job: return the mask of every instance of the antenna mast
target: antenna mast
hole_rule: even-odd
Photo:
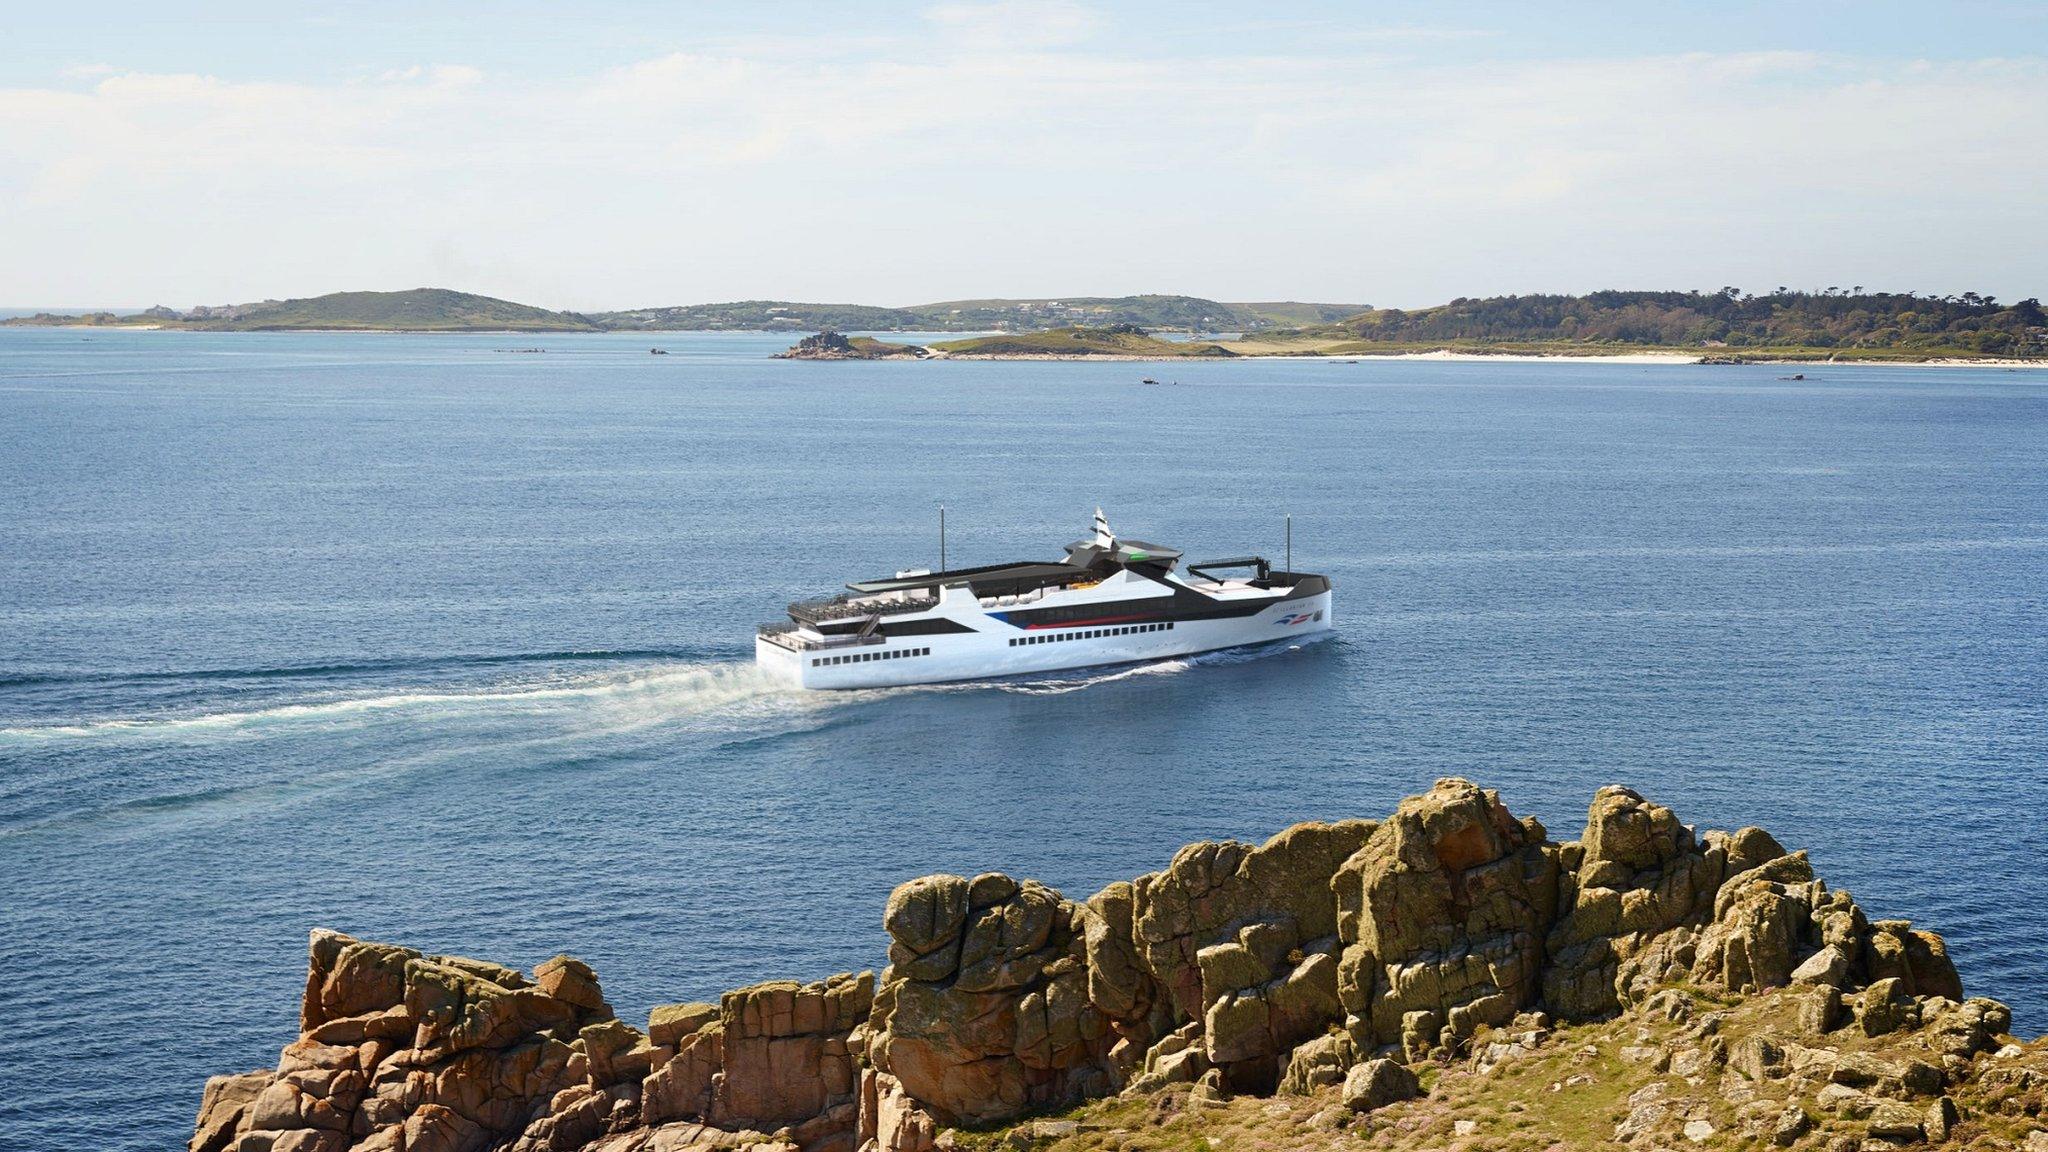
[[[939,570],[942,575],[946,570],[946,512],[945,507],[942,503],[939,507],[939,530],[940,564]]]
[[[1293,571],[1291,559],[1291,514],[1286,514],[1284,518],[1285,526],[1285,566],[1290,575]]]

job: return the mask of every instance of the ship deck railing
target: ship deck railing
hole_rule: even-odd
[[[798,652],[857,647],[885,643],[887,638],[879,634],[864,635],[851,633],[830,635],[819,638],[806,637],[799,632],[799,626],[786,620],[762,624],[757,631],[759,638],[789,650]]]
[[[828,599],[793,602],[788,607],[789,614],[795,621],[810,624],[929,610],[938,606],[940,600],[935,596],[902,596],[899,592],[877,596],[836,596]]]

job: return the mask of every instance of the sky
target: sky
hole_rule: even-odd
[[[512,3],[103,3],[20,6],[0,32],[0,306],[214,305],[349,290],[441,286],[582,311],[761,298],[899,305],[965,297],[1163,293],[1416,307],[1464,296],[1609,288],[1852,287],[2025,298],[2048,290],[2048,3],[1813,0],[1718,4],[1318,3],[1275,5],[1009,0],[872,4]]]

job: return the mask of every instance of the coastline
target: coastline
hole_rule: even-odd
[[[1441,348],[1429,351],[1329,353],[1295,351],[1257,352],[1233,350],[1230,356],[1174,356],[1131,353],[955,353],[932,348],[923,356],[899,355],[888,359],[917,360],[1172,363],[1217,363],[1235,360],[1439,362],[1450,363],[1530,363],[1607,364],[1638,366],[1724,366],[1710,357],[1728,355],[1723,350],[1708,354],[1654,350],[1591,353],[1477,352]],[[218,329],[152,324],[7,324],[0,327],[33,330],[153,332],[235,334],[576,336],[628,334],[624,332],[581,329],[341,327]],[[1726,366],[1824,367],[1835,366],[2048,369],[2048,359],[1942,357],[1921,359],[1901,357],[1866,356],[1844,360],[1781,358],[1742,359]],[[645,329],[630,334],[656,337],[751,331],[737,329]],[[795,357],[799,359],[875,359],[883,357]],[[877,332],[877,336],[895,335],[894,330]]]
[[[1480,353],[1439,350],[1429,352],[1332,354],[1235,352],[1231,357],[1185,357],[1120,354],[950,353],[934,350],[925,360],[1107,362],[1160,363],[1223,363],[1248,360],[1282,360],[1339,363],[1357,361],[1548,363],[1690,366],[1768,366],[1813,368],[1851,366],[1955,367],[2048,369],[2048,361],[2007,358],[1966,359],[1956,358],[1920,359],[1863,358],[1852,360],[1753,359],[1726,365],[1711,362],[1704,356],[1684,353],[1653,351],[1606,354]]]

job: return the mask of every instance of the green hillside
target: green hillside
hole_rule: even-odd
[[[1780,289],[1767,295],[1750,295],[1730,287],[1719,292],[1601,291],[1582,296],[1534,295],[1455,300],[1429,309],[1373,309],[1336,323],[1247,335],[1245,348],[1310,346],[1335,354],[1439,347],[1507,350],[1534,347],[1555,351],[1662,348],[1735,358],[1914,358],[2048,355],[2048,316],[2033,298],[2008,305],[1974,293],[1942,297],[1832,289],[1810,293]]]
[[[1092,297],[956,300],[915,306],[912,310],[947,330],[1014,329],[1028,331],[1068,327],[1110,327],[1127,325],[1193,331],[1210,331],[1240,328],[1245,320],[1232,306],[1203,298],[1172,295],[1142,295],[1116,298]]]
[[[425,288],[394,292],[342,292],[311,298],[245,305],[188,321],[189,326],[202,329],[247,331],[296,329],[339,330],[474,330],[571,331],[594,330],[596,326],[583,317],[447,289]]]
[[[790,329],[844,331],[911,330],[931,327],[929,321],[912,310],[853,304],[826,304],[765,300],[648,308],[590,314],[593,321],[606,329],[662,331]]]
[[[1334,323],[1369,310],[1369,306],[1356,304],[1337,304],[1290,301],[1233,303],[1229,306],[1256,323],[1249,324],[1245,327],[1254,329],[1262,325],[1277,326],[1301,326]]]
[[[129,316],[72,317],[41,315],[9,323],[38,325],[84,323],[105,326],[153,326],[211,331],[333,330],[462,331],[595,331],[597,326],[584,317],[446,289],[422,288],[395,292],[344,292],[303,299],[270,300],[249,304],[198,307],[184,312],[159,307]]]
[[[995,298],[954,300],[897,307],[762,300],[640,309],[591,314],[592,321],[613,330],[794,329],[848,331],[1038,331],[1063,327],[1102,327],[1124,325],[1185,331],[1251,331],[1283,325],[1294,326],[1334,322],[1365,310],[1363,305],[1275,302],[1241,305],[1182,295],[1142,295],[1119,297]]]
[[[1125,357],[1155,359],[1208,358],[1230,357],[1235,354],[1216,344],[1159,340],[1130,324],[1099,328],[1070,327],[1030,333],[1009,334],[933,344],[934,350],[953,357]]]

